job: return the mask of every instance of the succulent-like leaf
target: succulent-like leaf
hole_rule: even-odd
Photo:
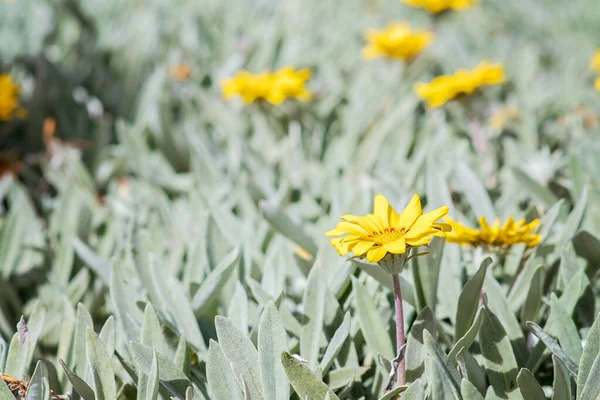
[[[95,333],[91,328],[87,328],[86,333],[86,354],[89,368],[91,372],[95,396],[96,400],[109,400],[117,398],[117,391],[114,376],[114,372],[111,366],[111,357],[108,353],[104,344],[100,341]]]
[[[319,399],[324,398],[328,393],[332,400],[339,400],[338,396],[324,383],[315,375],[310,370],[304,363],[287,352],[283,352],[281,355],[281,360],[287,376],[293,388],[300,398]]]
[[[288,350],[287,341],[287,336],[279,313],[274,303],[270,301],[265,308],[260,319],[258,334],[258,351],[260,366],[260,373],[264,398],[266,400],[276,400],[282,398],[289,399],[289,384],[279,355],[283,352]]]
[[[187,388],[192,385],[186,375],[167,358],[159,353],[156,353],[160,383],[163,386],[174,396],[180,399],[184,399]],[[149,375],[152,365],[155,350],[148,346],[145,346],[137,342],[130,342],[129,347],[132,355],[141,372]]]
[[[234,374],[230,364],[221,350],[219,344],[211,339],[209,347],[207,362],[207,378],[209,390],[212,396],[217,400],[241,400],[243,396],[240,384],[237,380]]]
[[[472,325],[479,307],[479,303],[485,278],[487,272],[487,268],[492,262],[492,258],[488,257],[483,260],[477,272],[465,285],[458,300],[455,331],[455,338],[462,338],[470,328]]]
[[[224,355],[231,364],[235,374],[247,384],[248,390],[248,394],[252,400],[259,400],[263,398],[261,378],[260,377],[260,365],[258,353],[252,342],[248,339],[246,335],[238,331],[230,320],[224,317],[218,316],[215,319],[216,330],[220,345]]]

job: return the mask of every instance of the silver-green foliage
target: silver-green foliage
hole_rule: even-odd
[[[597,131],[598,97],[593,91],[588,65],[600,24],[594,18],[595,0],[577,2],[521,0],[483,2],[464,12],[441,15],[436,20],[436,43],[414,62],[360,60],[363,28],[384,26],[389,20],[409,20],[416,26],[430,26],[429,15],[395,1],[229,0],[119,2],[98,0],[53,2],[14,0],[0,5],[0,60],[11,61],[16,54],[33,55],[49,43],[43,54],[55,64],[70,66],[74,49],[83,50],[72,10],[79,10],[95,25],[89,46],[109,60],[131,109],[111,127],[117,138],[87,154],[56,142],[43,165],[39,187],[28,183],[34,169],[25,169],[21,182],[5,175],[0,184],[0,372],[30,382],[28,400],[48,399],[51,390],[84,399],[265,399],[390,399],[403,392],[402,399],[541,399],[552,389],[552,399],[596,399],[600,392],[600,343],[598,277],[600,261],[600,193]],[[391,279],[379,266],[339,257],[323,236],[344,214],[370,213],[374,194],[383,193],[399,211],[415,192],[421,194],[425,210],[449,204],[451,218],[475,227],[478,216],[541,219],[542,244],[532,249],[516,245],[505,252],[465,248],[438,239],[430,246],[434,254],[416,259],[400,276],[405,308],[407,385],[383,394],[396,353]],[[222,101],[218,82],[243,67],[254,72],[287,65],[312,68],[314,98],[310,103],[289,102],[280,107]],[[481,90],[468,102],[452,102],[442,109],[422,110],[413,91],[413,83],[475,64],[485,58],[505,63],[509,85]],[[489,126],[486,118],[505,104],[518,107],[519,117],[500,132]],[[192,78],[180,83],[169,78],[169,67],[182,60],[192,65]],[[91,83],[74,73],[72,85],[85,87]],[[8,386],[0,382],[0,398],[10,398]],[[99,89],[101,104],[113,104],[107,93]],[[83,62],[83,70],[103,70]],[[106,137],[93,132],[92,142]]]

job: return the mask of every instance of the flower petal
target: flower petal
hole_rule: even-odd
[[[375,197],[374,204],[374,215],[379,218],[385,227],[390,227],[390,210],[392,209],[387,199],[383,195],[379,194]]]
[[[356,256],[361,256],[375,245],[375,243],[374,242],[366,241],[359,241],[354,244],[355,245],[350,245],[349,248]]]
[[[404,228],[407,232],[422,213],[420,198],[416,193],[403,211],[399,216],[399,227]]]
[[[420,215],[405,235],[405,239],[415,239],[419,238],[424,235],[436,233],[434,232],[429,232],[433,230],[433,224],[438,220],[448,213],[448,206],[444,206],[437,209],[427,213]]]
[[[423,236],[413,239],[406,239],[406,244],[412,247],[417,247],[426,245],[430,243],[432,239],[432,235],[423,235]]]
[[[397,254],[402,254],[406,252],[406,244],[404,238],[401,238],[393,242],[384,244],[383,246],[386,251],[390,253]]]
[[[342,216],[341,219],[348,222],[353,222],[363,227],[366,231],[370,233],[375,232],[380,230],[377,224],[371,219],[368,217],[373,214],[367,214],[366,216],[362,216],[346,215]]]
[[[387,253],[387,252],[383,247],[379,246],[380,247],[374,247],[367,252],[367,259],[369,262],[376,263],[383,259]]]
[[[325,236],[339,236],[347,234],[352,234],[358,236],[365,235],[369,235],[369,232],[362,227],[356,223],[346,222],[339,222],[336,227],[336,228],[326,233]]]

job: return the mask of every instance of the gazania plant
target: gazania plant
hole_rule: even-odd
[[[426,213],[422,212],[420,197],[416,193],[404,210],[399,214],[391,207],[388,201],[382,194],[375,196],[373,213],[363,216],[345,215],[341,217],[344,221],[337,224],[335,229],[327,232],[326,236],[335,236],[331,243],[341,256],[350,253],[357,257],[365,257],[369,262],[376,263],[392,276],[394,291],[394,300],[396,311],[396,347],[399,354],[405,343],[404,317],[399,276],[410,258],[429,253],[413,253],[414,249],[428,245],[434,236],[444,236],[446,232],[451,230],[450,225],[436,222],[448,213],[448,207],[444,206]],[[406,380],[406,374],[405,361],[401,360],[398,367],[398,385],[403,385]]]
[[[494,64],[487,61],[483,61],[472,70],[458,70],[455,74],[439,76],[428,83],[417,83],[415,86],[415,91],[426,103],[427,107],[432,108],[436,108],[444,105],[449,101],[458,97],[470,95],[483,86],[495,85],[502,84],[505,80],[504,67],[500,64]]]
[[[416,57],[419,53],[433,42],[434,37],[434,33],[425,30],[413,31],[409,25],[405,23],[394,23],[382,30],[375,30],[371,29],[365,32],[365,37],[368,43],[363,49],[362,54],[365,59],[371,59],[380,57],[395,58],[409,61]]]
[[[196,0],[192,1],[0,0],[0,400],[600,400],[600,94],[592,88],[600,73],[599,0],[350,0]]]
[[[265,101],[274,105],[279,105],[289,98],[294,98],[303,101],[308,101],[311,97],[311,93],[305,86],[306,81],[310,78],[311,74],[308,69],[297,70],[291,67],[285,67],[274,72],[263,72],[258,74],[254,74],[244,70],[240,71],[233,77],[222,82],[223,94],[224,98],[228,99],[235,96],[240,96],[246,104],[252,103],[256,101]]]

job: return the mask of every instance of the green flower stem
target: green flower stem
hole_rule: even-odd
[[[399,276],[399,274],[396,273],[392,274],[394,291],[394,297],[396,321],[396,336],[397,354],[399,354],[400,350],[405,343],[405,338],[404,317],[402,300]],[[405,384],[406,378],[406,370],[404,357],[402,357],[397,370],[398,380],[398,385],[402,385]]]

